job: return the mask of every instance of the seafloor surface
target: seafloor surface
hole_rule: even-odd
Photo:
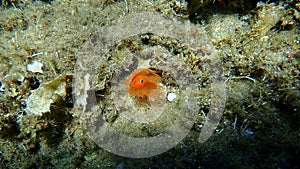
[[[299,168],[300,138],[300,100],[299,83],[300,57],[299,0],[276,1],[210,0],[165,1],[147,0],[111,0],[95,1],[89,0],[67,1],[53,1],[1,0],[0,7],[0,168],[187,168]],[[91,136],[91,131],[102,131],[96,127],[85,128],[102,115],[107,124],[123,134],[144,138],[155,136],[164,131],[187,109],[196,112],[189,134],[172,148],[164,153],[146,158],[129,158],[110,153],[93,139],[101,139],[113,143],[111,137]],[[198,143],[199,135],[210,118],[209,113],[212,106],[217,106],[219,111],[224,108],[219,117],[215,119],[221,118],[211,137],[203,143]],[[153,81],[151,75],[138,76],[138,79],[146,80],[147,84],[138,84],[144,81],[133,81],[130,87],[132,91],[128,93],[124,81],[133,70],[140,67],[151,68],[160,77]],[[142,23],[147,12],[155,12],[147,28]],[[140,120],[144,112],[148,113],[147,118],[159,118],[148,124]],[[79,74],[91,69],[94,76],[84,76],[81,80]],[[91,98],[93,92],[96,102],[91,106],[85,102]],[[186,69],[190,69],[190,77],[175,76],[185,74]],[[98,106],[99,115],[94,114],[93,105]],[[163,114],[155,116],[155,112],[160,112],[162,106]],[[160,89],[155,94],[149,93],[155,89]],[[134,30],[147,31],[140,34]],[[142,90],[142,94],[131,94]],[[216,105],[225,101],[225,105]],[[226,97],[219,93],[226,92]],[[140,123],[132,123],[135,119]],[[217,82],[222,85],[212,85]]]

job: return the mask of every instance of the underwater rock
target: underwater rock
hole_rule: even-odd
[[[212,135],[222,115],[225,104],[225,86],[221,64],[217,53],[207,36],[205,31],[189,22],[176,18],[170,18],[156,13],[144,12],[126,16],[117,20],[113,21],[111,25],[104,26],[87,41],[78,57],[73,80],[75,111],[87,133],[97,144],[110,152],[123,156],[137,158],[154,156],[168,150],[184,139],[195,122],[195,118],[199,111],[200,83],[201,79],[210,79],[211,104],[199,141],[204,142]],[[160,76],[161,80],[154,88],[158,88],[162,96],[158,99],[138,98],[129,93],[123,81],[135,70],[141,68],[153,69]],[[168,93],[174,93],[177,98],[169,102],[168,98]],[[210,77],[200,77],[208,75]]]
[[[26,110],[28,114],[33,115],[37,115],[41,116],[43,113],[51,111],[50,110],[50,105],[58,100],[59,97],[63,97],[62,98],[66,96],[66,77],[69,75],[64,74],[51,81],[47,83],[42,84],[39,88],[33,91],[26,101]]]

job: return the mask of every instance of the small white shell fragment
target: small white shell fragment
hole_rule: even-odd
[[[176,94],[172,92],[170,93],[168,93],[167,98],[168,101],[171,102],[176,98]]]
[[[26,70],[36,73],[43,73],[42,66],[43,68],[43,64],[37,61],[32,62],[34,63],[28,64],[27,64],[26,68],[28,69]]]

